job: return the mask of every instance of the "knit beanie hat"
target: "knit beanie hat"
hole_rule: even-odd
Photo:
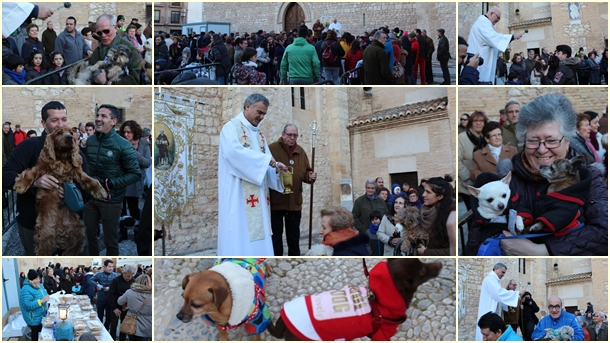
[[[38,274],[36,270],[32,269],[31,268],[28,272],[27,276],[28,280],[34,280],[38,278]]]

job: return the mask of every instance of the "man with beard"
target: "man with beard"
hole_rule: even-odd
[[[117,31],[115,27],[116,22],[114,16],[105,14],[99,17],[96,22],[97,28],[97,33],[100,37],[101,41],[91,57],[88,64],[93,65],[99,61],[104,60],[110,48],[115,47],[119,45],[123,45],[131,51],[131,58],[127,67],[129,72],[122,76],[120,80],[112,84],[123,85],[140,85],[140,73],[141,69],[139,56],[137,51],[133,44],[128,39],[117,36]],[[109,82],[106,76],[106,72],[102,69],[94,73],[94,83],[106,86]]]
[[[300,224],[302,204],[302,182],[312,184],[315,182],[317,175],[310,166],[308,158],[303,148],[297,144],[298,130],[296,126],[292,124],[287,124],[284,128],[281,136],[279,140],[269,145],[269,149],[274,158],[278,161],[293,169],[292,177],[293,185],[291,194],[285,194],[272,190],[270,191],[271,211],[271,223],[273,235],[272,238],[275,256],[283,256],[283,229],[285,223],[288,249],[288,256],[300,256],[299,240],[300,238]]]
[[[76,20],[73,16],[67,17],[64,31],[59,34],[55,42],[55,51],[63,53],[66,65],[69,65],[82,59],[84,55],[91,56],[93,52],[80,32],[75,29],[76,24]]]
[[[44,129],[41,136],[30,138],[25,140],[15,148],[15,154],[11,154],[5,164],[2,170],[3,176],[3,189],[12,189],[14,185],[16,177],[25,170],[36,166],[40,153],[44,145],[47,135],[52,133],[56,128],[63,127],[69,127],[68,122],[67,110],[63,104],[57,101],[51,101],[43,106],[41,113],[41,124]],[[50,175],[44,175],[34,182],[32,189],[25,193],[17,195],[17,225],[20,239],[25,249],[25,256],[34,256],[35,245],[34,238],[34,231],[36,224],[37,213],[36,208],[36,192],[38,188],[50,189],[57,188],[62,198],[63,196],[63,187],[58,182],[56,178]],[[82,168],[85,173],[88,173],[88,164],[81,151],[81,156],[83,160]]]
[[[98,256],[100,252],[97,236],[101,219],[107,256],[119,256],[119,221],[126,187],[140,180],[141,174],[135,151],[131,143],[120,136],[115,129],[120,112],[116,105],[102,104],[98,109],[95,121],[95,134],[88,138],[86,146],[87,161],[91,165],[89,176],[98,180],[108,193],[108,200],[90,199],[85,205],[83,212],[90,256]]]

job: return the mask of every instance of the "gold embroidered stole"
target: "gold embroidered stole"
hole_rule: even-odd
[[[241,179],[243,197],[245,202],[245,210],[246,220],[250,241],[263,240],[265,237],[263,215],[261,201],[266,201],[267,205],[267,217],[270,218],[270,198],[266,175],[263,180],[263,184],[265,192],[266,199],[259,199],[260,190],[260,186],[249,182],[245,180]],[[242,122],[237,120],[241,126],[236,128],[236,133],[241,145],[245,148],[254,149],[249,134],[249,130]],[[265,145],[265,137],[260,129],[257,136],[258,142],[262,153],[266,154]],[[269,234],[272,234],[269,225]]]

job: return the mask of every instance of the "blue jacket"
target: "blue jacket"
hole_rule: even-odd
[[[114,272],[108,273],[102,271],[94,275],[91,280],[95,282],[101,286],[100,288],[98,285],[98,300],[105,300],[108,296],[108,292],[103,290],[105,287],[109,287],[113,279],[120,275]]]
[[[27,325],[32,326],[36,326],[41,324],[43,318],[46,314],[46,303],[41,302],[41,299],[48,295],[44,287],[34,288],[29,282],[29,280],[25,279],[19,298],[20,307],[22,312],[22,315]]]
[[[87,273],[84,277],[82,284],[81,282],[82,291],[81,289],[82,294],[87,294],[91,301],[96,294],[95,289],[97,285],[92,279],[94,275],[92,274],[94,273]]]
[[[479,76],[479,72],[476,68],[466,65],[468,66],[465,66],[462,72],[459,77],[458,84],[463,85],[478,85]]]
[[[545,329],[549,328],[554,329],[558,329],[563,326],[571,326],[574,330],[574,334],[573,341],[584,341],[584,333],[582,327],[577,319],[573,314],[566,312],[562,310],[561,315],[557,319],[553,319],[550,315],[544,316],[536,326],[531,336],[532,340],[536,340],[545,336],[546,334]]]
[[[522,337],[520,336],[515,332],[514,331],[510,325],[506,325],[506,330],[498,339],[498,341],[523,341]]]

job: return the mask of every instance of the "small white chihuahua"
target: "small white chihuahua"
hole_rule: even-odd
[[[479,205],[477,209],[479,213],[483,218],[488,219],[502,215],[507,207],[509,199],[510,199],[511,191],[509,186],[511,178],[511,171],[505,177],[498,181],[490,182],[479,188],[468,186],[469,192],[475,197],[479,199]]]

